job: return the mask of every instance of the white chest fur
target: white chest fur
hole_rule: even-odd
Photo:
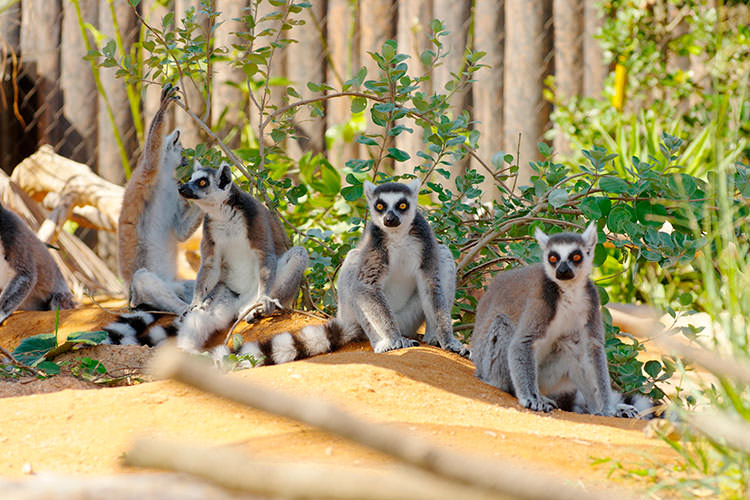
[[[572,348],[579,343],[580,335],[587,323],[591,306],[589,297],[584,282],[572,289],[561,289],[557,303],[555,315],[550,323],[544,336],[535,343],[535,349],[539,359],[543,359],[557,343],[558,348]],[[559,342],[568,337],[571,342]]]
[[[416,291],[417,286],[416,279],[421,264],[422,246],[421,242],[408,235],[395,241],[388,241],[388,269],[383,281],[383,288],[386,300],[391,310],[398,311],[404,306]]]
[[[4,247],[0,243],[0,289],[3,289],[8,283],[16,274],[15,270],[9,265],[5,257]]]
[[[248,239],[244,221],[240,222],[239,218],[233,218],[228,221],[220,223],[216,222],[211,224],[211,235],[216,245],[217,256],[220,260],[222,278],[230,289],[248,300],[257,297],[259,290],[259,275],[260,257],[259,253],[251,247]]]

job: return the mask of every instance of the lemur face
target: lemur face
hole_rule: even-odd
[[[385,231],[392,231],[396,228],[403,227],[408,228],[416,213],[417,200],[420,183],[416,178],[408,184],[394,183],[388,183],[377,186],[368,181],[364,182],[364,191],[368,202],[368,206],[373,223]]]
[[[542,251],[542,256],[545,273],[551,279],[555,281],[570,281],[579,278],[586,279],[591,272],[594,252],[597,240],[596,226],[592,222],[582,234],[570,233],[559,233],[548,236],[538,228],[535,233],[535,237]]]
[[[226,164],[217,169],[202,167],[197,161],[194,172],[189,181],[179,186],[178,190],[180,195],[184,198],[195,201],[200,206],[204,206],[214,205],[224,200],[228,194],[232,181],[231,168]]]
[[[175,168],[183,164],[184,160],[182,156],[183,147],[180,141],[180,137],[181,133],[180,129],[176,129],[165,138],[165,164],[170,165],[174,165]]]

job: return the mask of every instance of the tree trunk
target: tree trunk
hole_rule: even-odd
[[[398,32],[397,37],[399,52],[408,55],[409,76],[416,77],[430,71],[430,67],[425,69],[420,60],[421,53],[429,48],[430,44],[429,38],[430,28],[429,24],[432,19],[432,0],[410,0],[412,1],[400,3],[398,11]],[[414,130],[411,134],[406,131],[395,137],[396,147],[407,152],[412,157],[409,162],[396,164],[396,173],[413,173],[415,167],[424,161],[415,155],[422,149],[423,129],[417,125],[413,119],[403,119],[398,123]],[[432,83],[428,80],[422,84],[421,89],[425,94],[429,95]]]
[[[20,140],[23,134],[22,126],[15,115],[14,110],[15,99],[12,82],[14,69],[14,65],[18,63],[20,44],[21,4],[13,4],[4,13],[0,14],[0,66],[3,70],[0,74],[0,168],[8,172],[22,159],[19,152]]]
[[[555,81],[556,93],[555,98],[565,102],[573,97],[582,95],[583,85],[582,65],[583,59],[583,5],[582,0],[554,0],[553,8],[554,14]],[[567,156],[570,152],[569,142],[562,132],[557,130],[554,145],[556,151]]]
[[[322,39],[325,35],[325,1],[311,2],[311,7],[304,10],[295,17],[305,20],[305,24],[295,28],[292,37],[299,42],[287,47],[286,75],[303,98],[317,97],[318,92],[311,92],[307,87],[308,81],[318,84],[325,82],[325,60]],[[291,138],[288,142],[288,153],[291,158],[298,159],[305,153],[309,151],[313,154],[324,152],[325,148],[323,118],[319,117],[311,117],[308,109],[304,108],[298,110],[295,120],[295,138]],[[326,103],[322,103],[323,109],[325,114]]]
[[[518,161],[519,167],[517,185],[527,185],[531,174],[529,162],[539,159],[537,143],[542,137],[549,118],[549,105],[544,100],[542,94],[544,79],[551,65],[551,39],[546,30],[551,14],[551,4],[549,0],[529,2],[522,0],[506,0],[505,5],[506,24],[504,106],[504,148],[516,155],[519,132],[521,137]]]
[[[608,72],[608,67],[604,60],[604,56],[600,44],[599,40],[594,38],[600,31],[603,24],[603,19],[600,14],[594,0],[584,0],[585,4],[584,9],[584,36],[583,55],[584,68],[583,77],[583,92],[585,96],[597,98],[601,97]]]
[[[473,119],[478,123],[474,126],[481,132],[479,143],[478,154],[486,164],[492,168],[491,158],[503,148],[503,94],[504,72],[505,17],[503,1],[493,2],[477,1],[474,10],[475,50],[487,53],[480,62],[489,66],[476,73],[476,80],[472,85],[473,101]],[[476,161],[472,161],[472,167],[480,172],[486,178],[481,187],[487,201],[500,198],[501,194],[497,189],[495,180]]]
[[[64,1],[63,6],[64,16],[62,30],[63,49],[60,53],[62,63],[61,86],[64,96],[63,114],[65,126],[65,142],[58,153],[73,160],[91,165],[96,165],[96,140],[98,93],[91,68],[90,63],[81,57],[87,53],[78,22],[75,6],[69,1]],[[78,0],[83,21],[97,26],[99,17],[98,0]],[[91,46],[96,47],[94,40],[87,32]]]
[[[355,36],[358,21],[356,5],[348,0],[328,0],[327,21],[326,25],[329,63],[326,68],[326,79],[329,85],[338,88],[346,81],[353,77],[360,68],[358,40]],[[342,131],[341,137],[337,137],[329,149],[328,158],[335,167],[340,169],[348,160],[357,157],[357,144],[353,142],[353,136],[345,137]],[[351,100],[346,98],[337,98],[327,101],[326,128],[343,127],[351,118]]]

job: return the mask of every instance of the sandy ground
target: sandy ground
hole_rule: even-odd
[[[328,400],[364,418],[412,431],[444,446],[483,456],[496,456],[551,470],[585,486],[613,481],[630,488],[644,487],[631,476],[608,478],[614,463],[638,464],[646,458],[670,463],[677,458],[660,440],[645,437],[643,421],[577,415],[558,411],[544,415],[521,409],[514,398],[474,378],[472,362],[433,347],[421,347],[375,355],[364,342],[335,353],[288,364],[235,372],[230,375],[301,395]],[[263,460],[357,465],[379,468],[391,463],[391,459],[300,424],[241,407],[170,381],[158,381],[104,389],[71,376],[41,381],[0,383],[0,462],[0,476],[15,478],[23,475],[23,469],[64,474],[106,475],[127,472],[120,460],[134,438],[145,435],[157,435],[239,448]],[[146,347],[101,346],[72,353],[67,356],[88,356],[103,362],[110,371],[130,369],[139,372],[151,353]],[[54,313],[15,313],[0,329],[0,344],[12,350],[23,337],[54,330]],[[59,326],[61,333],[96,329],[112,319],[111,312],[92,306],[62,313]],[[253,326],[240,328],[246,338],[269,335],[316,321],[308,316],[294,314],[265,319]],[[595,466],[597,459],[611,458],[609,462]]]

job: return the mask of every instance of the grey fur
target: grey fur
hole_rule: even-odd
[[[538,411],[550,411],[569,401],[568,409],[583,413],[627,417],[639,416],[639,407],[622,403],[622,396],[611,389],[604,344],[604,333],[597,290],[589,277],[596,243],[596,228],[592,223],[583,234],[562,233],[549,236],[538,230],[535,236],[542,251],[542,263],[501,273],[495,278],[478,304],[474,333],[472,339],[471,355],[476,367],[476,375],[482,380],[516,396],[523,407]]]

